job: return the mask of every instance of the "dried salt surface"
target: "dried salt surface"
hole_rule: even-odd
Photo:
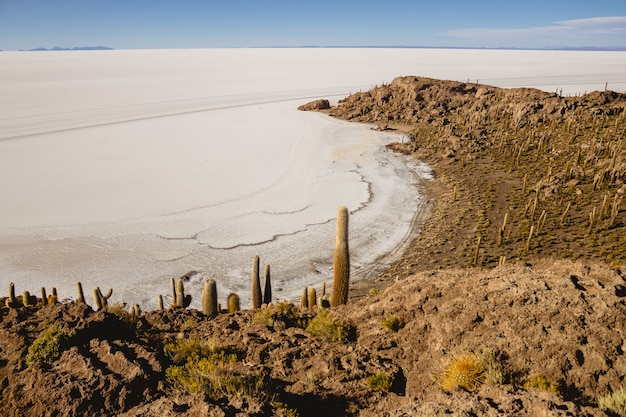
[[[317,285],[330,278],[336,208],[343,204],[351,209],[350,234],[352,269],[358,277],[370,276],[412,239],[410,230],[422,205],[415,182],[428,174],[428,169],[384,151],[383,145],[398,137],[371,131],[369,127],[333,120],[320,114],[297,112],[296,106],[318,97],[337,98],[405,74],[476,81],[508,87],[525,86],[572,94],[608,87],[620,91],[626,89],[624,52],[487,51],[388,49],[227,49],[215,50],[113,51],[0,53],[0,289],[13,280],[21,290],[56,286],[62,297],[74,297],[74,281],[81,280],[85,288],[114,287],[114,300],[155,308],[157,293],[168,294],[168,278],[198,271],[187,284],[188,293],[199,294],[203,278],[216,277],[221,302],[231,290],[242,295],[244,307],[249,304],[249,278],[254,255],[271,264],[275,294],[281,298],[295,298],[304,285]]]

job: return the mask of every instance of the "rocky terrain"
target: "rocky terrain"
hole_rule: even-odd
[[[400,260],[381,276],[351,285],[351,302],[333,309],[304,309],[278,302],[255,311],[222,312],[213,318],[197,310],[180,307],[142,313],[116,304],[100,312],[83,302],[27,299],[27,303],[0,298],[0,411],[7,416],[208,416],[408,416],[592,416],[625,415],[626,394],[619,397],[626,371],[626,277],[624,271],[624,223],[626,96],[608,91],[570,98],[528,89],[506,90],[488,86],[405,76],[371,91],[350,96],[332,108],[315,103],[309,109],[403,133],[403,139],[389,148],[417,157],[433,167],[436,179],[423,185],[430,198],[430,213],[422,225],[422,233]]]

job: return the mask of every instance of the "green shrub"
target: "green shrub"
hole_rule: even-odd
[[[371,375],[366,378],[366,382],[371,389],[383,392],[388,392],[392,385],[392,380],[388,375],[383,372],[378,372],[372,375]]]
[[[389,315],[383,320],[382,325],[384,328],[391,332],[397,332],[405,326],[405,322],[404,321],[401,317],[397,317],[392,315]]]
[[[352,341],[356,340],[356,330],[352,324],[341,320],[335,317],[331,310],[327,309],[320,309],[317,315],[311,320],[306,328],[307,332],[314,336],[322,338],[328,341],[335,342],[343,344]]]
[[[227,396],[246,397],[246,396],[264,399],[269,398],[269,392],[262,390],[266,385],[266,376],[261,372],[256,372],[243,364],[234,353],[228,353],[225,349],[210,343],[189,339],[166,345],[165,352],[178,364],[168,367],[166,371],[166,379],[174,389],[190,393],[202,393],[215,400]]]
[[[559,385],[550,380],[545,374],[541,373],[537,373],[529,378],[529,380],[524,383],[524,388],[535,388],[540,389],[560,395],[560,389]]]
[[[26,358],[27,366],[37,362],[50,365],[57,359],[59,358],[62,352],[69,344],[69,340],[74,334],[74,332],[63,328],[59,325],[48,326],[44,331],[33,343],[29,348]]]
[[[258,310],[256,312],[253,318],[253,323],[265,325],[282,329],[293,327],[306,327],[306,323],[305,319],[301,317],[298,310],[295,305],[289,302],[281,302],[274,304],[264,305]]]
[[[607,410],[612,412],[622,417],[626,417],[626,392],[623,387],[619,389],[619,390],[598,399],[598,403],[599,407],[603,410]]]

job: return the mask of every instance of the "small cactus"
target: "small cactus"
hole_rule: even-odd
[[[80,303],[85,303],[85,300],[82,285],[80,281],[79,280],[76,284],[78,296],[77,302]]]
[[[265,267],[264,280],[264,285],[263,302],[264,304],[268,304],[272,302],[271,277],[270,279],[270,265],[266,263]]]
[[[234,293],[230,293],[227,299],[227,303],[228,313],[232,313],[236,312],[240,310],[240,303],[239,296]]]
[[[217,296],[217,292],[216,281],[213,279],[207,279],[204,283],[202,294],[202,310],[203,314],[212,318],[217,316],[218,312]]]
[[[15,289],[14,284],[12,281],[9,285],[9,296],[6,301],[6,306],[10,308],[14,308],[17,307],[17,300],[15,296]]]
[[[158,310],[160,311],[164,310],[163,297],[163,296],[159,294],[158,299]]]
[[[95,287],[93,291],[94,301],[95,307],[96,305],[96,310],[106,310],[108,306],[108,300],[111,296],[113,291],[112,288],[108,291],[106,295],[103,295],[99,287]]]
[[[22,302],[24,307],[28,307],[31,305],[31,301],[30,294],[29,292],[25,290],[22,295]]]
[[[186,308],[190,305],[191,301],[191,295],[185,295],[184,290],[184,282],[182,278],[179,278],[176,284],[176,307],[182,308]]]
[[[54,294],[52,294],[48,296],[47,300],[47,304],[50,305],[56,304],[58,301],[58,299],[56,295]]]
[[[252,309],[260,309],[262,302],[262,297],[260,283],[259,269],[259,265],[260,261],[259,256],[255,256],[253,263],[252,282]]]
[[[338,208],[336,231],[336,242],[333,261],[333,272],[334,270],[333,288],[330,301],[331,307],[336,307],[343,304],[347,304],[348,298],[349,286],[350,266],[348,240],[348,209],[344,205]]]

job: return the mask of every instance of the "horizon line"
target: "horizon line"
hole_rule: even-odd
[[[534,50],[539,51],[543,50],[552,51],[626,51],[626,46],[555,46],[533,47],[516,47],[512,46],[504,47],[472,46],[433,46],[411,45],[363,45],[359,46],[347,45],[307,45],[293,46],[285,45],[263,46],[246,46],[190,47],[164,48],[155,47],[153,48],[116,48],[97,45],[99,46],[67,47],[61,47],[55,46],[50,48],[40,47],[28,49],[10,49],[6,50],[0,49],[0,52],[38,52],[81,51],[98,50],[102,51],[113,50],[155,50],[162,49],[166,50],[179,49],[453,49],[476,50]]]

